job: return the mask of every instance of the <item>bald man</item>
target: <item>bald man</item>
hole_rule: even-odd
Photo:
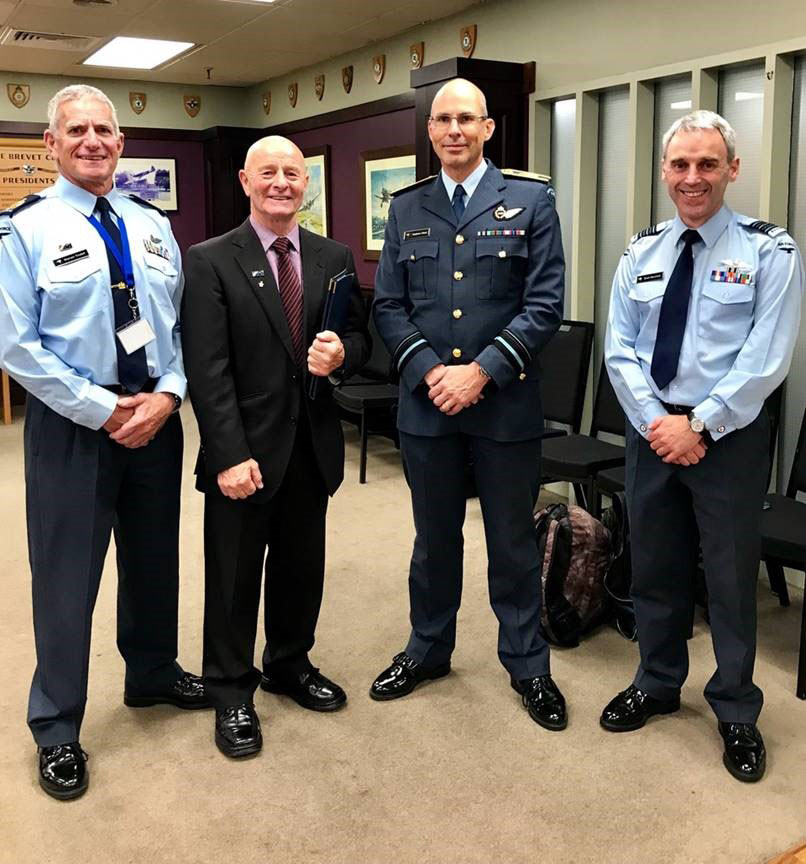
[[[316,670],[309,660],[323,591],[326,503],[342,481],[344,446],[338,415],[327,383],[312,400],[307,393],[310,375],[332,379],[355,372],[368,359],[369,339],[358,281],[354,279],[347,321],[342,332],[321,331],[322,307],[330,278],[344,271],[355,274],[353,257],[348,247],[300,228],[296,220],[309,180],[301,151],[289,140],[274,135],[257,141],[249,150],[239,180],[250,202],[250,215],[237,229],[189,248],[186,258],[182,333],[189,388],[200,431],[201,445],[196,467],[197,488],[205,494],[204,536],[205,560],[204,678],[216,711],[215,742],[224,755],[238,757],[258,753],[263,741],[252,698],[259,683],[264,690],[289,696],[304,708],[332,712],[346,703],[345,691]],[[253,662],[264,555],[265,559],[265,646],[262,677]]]

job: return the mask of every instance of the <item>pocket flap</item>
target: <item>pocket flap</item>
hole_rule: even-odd
[[[501,258],[514,257],[527,257],[528,253],[527,237],[511,236],[502,236],[500,237],[480,237],[476,239],[476,257],[492,256]]]
[[[401,245],[397,262],[410,261],[414,262],[422,258],[437,258],[438,252],[439,241],[431,239],[419,239]]]
[[[754,284],[729,283],[723,282],[714,282],[708,281],[703,288],[703,295],[708,297],[713,300],[722,304],[732,304],[749,302],[753,300],[754,296]]]

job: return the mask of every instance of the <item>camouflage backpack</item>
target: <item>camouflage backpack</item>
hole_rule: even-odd
[[[580,636],[605,618],[609,610],[608,597],[604,582],[611,559],[610,533],[602,524],[585,510],[575,505],[555,504],[535,513],[535,526],[542,565],[541,575],[543,598],[541,613],[541,630],[548,641],[561,646],[572,647],[578,645]]]

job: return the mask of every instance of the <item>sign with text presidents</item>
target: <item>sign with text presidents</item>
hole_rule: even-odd
[[[53,183],[58,175],[56,163],[48,153],[44,143],[41,139],[0,138],[0,210],[9,209],[27,196],[39,192]]]

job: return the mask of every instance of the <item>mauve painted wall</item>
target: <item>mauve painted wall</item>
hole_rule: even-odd
[[[351,247],[355,258],[358,277],[362,285],[373,286],[377,262],[363,260],[361,236],[363,211],[359,156],[363,151],[408,145],[413,154],[415,146],[415,109],[411,108],[373,117],[342,123],[288,136],[304,151],[308,147],[330,146],[331,237]]]
[[[174,234],[183,254],[189,246],[205,239],[205,176],[203,146],[201,142],[139,139],[133,138],[125,138],[124,147],[124,156],[138,158],[172,158],[176,160],[178,210],[168,212]]]

